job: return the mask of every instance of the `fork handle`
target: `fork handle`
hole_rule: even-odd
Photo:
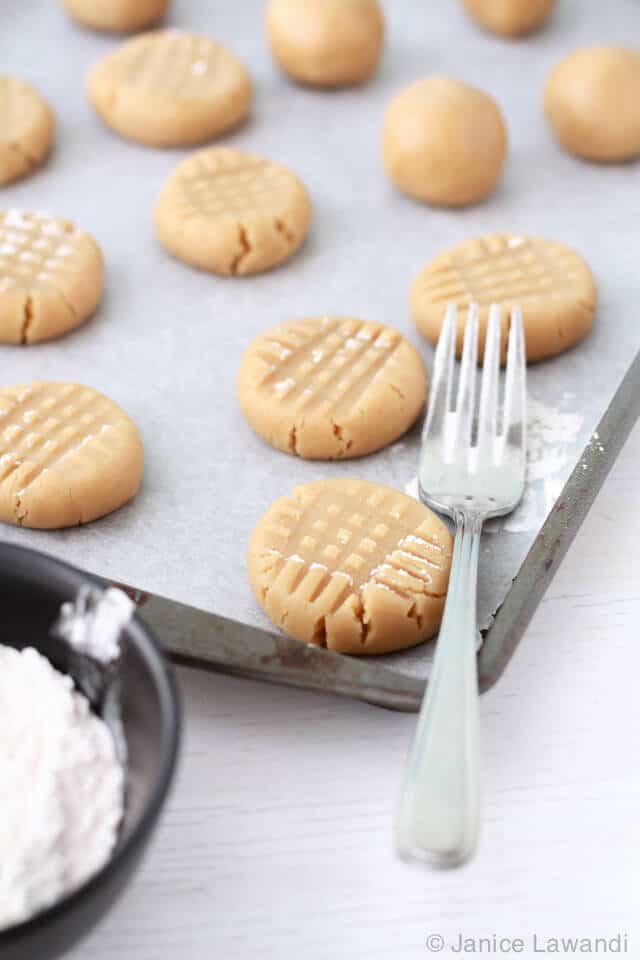
[[[432,670],[421,708],[410,754],[397,823],[397,845],[401,857],[419,859],[443,867],[455,866],[467,859],[475,851],[479,821],[478,726],[478,691],[476,653],[477,622],[476,609],[478,558],[483,515],[460,511],[455,513],[456,532],[449,587]]]

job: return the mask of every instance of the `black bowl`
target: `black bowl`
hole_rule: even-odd
[[[139,861],[155,825],[173,777],[178,749],[180,727],[178,699],[174,679],[148,627],[136,616],[127,627],[122,678],[122,707],[124,732],[127,744],[126,809],[117,844],[107,864],[78,890],[31,919],[0,933],[0,959],[8,960],[50,960],[61,955],[92,927],[124,889]],[[52,557],[7,544],[0,544],[0,605],[3,629],[0,642],[17,647],[32,646],[47,655],[49,630],[58,617],[61,603],[73,598],[83,583],[98,584],[92,577]]]

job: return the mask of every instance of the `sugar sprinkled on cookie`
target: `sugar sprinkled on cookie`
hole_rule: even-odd
[[[0,521],[32,528],[63,528],[88,522],[112,512],[132,498],[139,488],[143,467],[143,450],[138,430],[128,416],[112,401],[92,388],[72,383],[37,382],[0,389]]]
[[[57,337],[77,327],[93,313],[101,298],[103,287],[103,258],[99,247],[91,235],[77,228],[72,222],[39,213],[28,213],[13,209],[0,213],[0,342],[29,344]]]
[[[381,654],[416,645],[434,635],[440,626],[450,569],[453,538],[444,523],[423,504],[391,488],[359,479],[336,478],[311,482],[295,487],[291,495],[276,500],[259,521],[251,537],[248,558],[249,579],[257,599],[272,621],[294,638],[348,654]]]
[[[483,351],[490,304],[502,305],[502,354],[505,361],[510,310],[517,305],[522,309],[525,332],[527,361],[535,361],[557,354],[578,342],[590,329],[596,308],[597,294],[594,278],[585,261],[572,249],[554,241],[515,234],[492,234],[470,239],[444,252],[428,263],[415,280],[411,293],[411,306],[414,319],[420,331],[433,343],[437,342],[447,304],[455,303],[458,307],[457,353],[461,354],[467,308],[472,302],[479,306],[480,344]]]
[[[88,78],[88,90],[90,101],[105,123],[122,136],[152,146],[176,146],[202,143],[221,134],[244,120],[249,112],[252,96],[252,84],[246,68],[231,52],[221,45],[196,34],[169,29],[149,32],[127,40],[93,67]]]
[[[238,398],[245,417],[256,432],[275,447],[307,459],[342,459],[360,456],[379,449],[397,439],[412,425],[425,405],[427,389],[426,371],[417,350],[395,330],[380,324],[347,317],[326,316],[282,323],[254,339],[243,356],[238,378]]]

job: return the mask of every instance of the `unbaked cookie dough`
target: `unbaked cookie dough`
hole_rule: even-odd
[[[553,69],[546,83],[544,94],[544,110],[558,142],[569,151],[584,159],[599,162],[617,162],[640,156],[640,51],[619,47],[594,47],[577,50],[564,59]]]
[[[28,344],[60,336],[84,322],[94,311],[100,300],[103,288],[103,259],[99,246],[89,234],[76,228],[72,222],[39,214],[11,210],[0,213],[0,343]]]
[[[449,576],[453,540],[445,524],[426,507],[413,498],[381,485],[349,477],[314,481],[294,488],[292,495],[276,500],[256,525],[250,541],[248,556],[248,575],[256,597],[268,616],[290,636],[346,654],[381,654],[415,645],[433,636],[440,626]]]
[[[519,36],[531,33],[539,28],[547,21],[557,4],[557,0],[462,0],[465,7],[472,17],[480,24],[494,33],[505,36]]]
[[[168,251],[180,259],[203,270],[226,275],[247,275],[269,269],[289,259],[304,241],[312,218],[312,207],[306,188],[288,168],[258,156],[235,149],[214,147],[197,151],[179,164],[163,186],[155,208],[155,225],[159,240]]]
[[[131,32],[154,24],[164,16],[169,6],[170,0],[62,0],[63,5],[68,14],[80,24],[99,30],[111,32]]]
[[[360,456],[377,450],[396,440],[413,424],[425,404],[427,389],[426,371],[417,350],[396,331],[383,325],[352,318],[327,316],[282,323],[255,339],[244,354],[238,377],[238,398],[244,416],[257,433],[275,447],[307,459],[341,459]]]
[[[149,32],[128,40],[96,64],[88,75],[88,92],[91,103],[106,124],[124,137],[152,146],[175,146],[197,144],[211,139],[240,123],[248,115],[252,97],[252,84],[244,65],[225,47],[197,34],[168,29]]]
[[[432,205],[457,207],[476,203],[488,196],[496,187],[501,175],[507,152],[507,133],[501,112],[492,98],[478,89],[449,77],[435,76],[418,81],[401,92],[389,104],[384,121],[383,136],[383,162],[389,178],[401,190],[413,198]]]
[[[34,170],[42,164],[49,150],[53,136],[55,124],[54,114],[47,102],[31,85],[16,77],[0,74],[0,186],[10,183]]]
[[[282,70],[295,80],[303,84],[320,87],[335,87],[359,84],[367,81],[376,69],[383,47],[385,27],[384,16],[378,0],[271,0],[267,9],[266,19],[267,35],[273,55]]]
[[[461,354],[468,305],[475,302],[479,308],[480,348],[483,352],[490,304],[502,306],[502,357],[505,362],[510,310],[517,305],[521,308],[524,323],[527,361],[536,361],[559,353],[576,343],[586,335],[592,325],[597,297],[595,281],[587,264],[574,250],[553,241],[519,234],[492,234],[468,240],[436,257],[420,273],[414,282],[411,294],[411,311],[419,329],[432,344],[437,342],[447,305],[454,302],[458,308],[457,353]]]
[[[37,382],[32,384],[0,388],[0,520],[26,527],[43,529],[62,528],[89,522],[113,511],[133,497],[139,488],[143,469],[143,450],[137,427],[115,403],[91,388],[71,383]]]

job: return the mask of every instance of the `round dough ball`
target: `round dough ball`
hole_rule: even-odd
[[[283,71],[299,83],[321,87],[335,87],[352,85],[366,82],[376,69],[383,47],[385,25],[383,13],[378,0],[270,0],[266,16],[267,35],[273,55]]]
[[[197,34],[169,29],[148,32],[127,40],[100,60],[88,74],[88,98],[104,122],[122,136],[152,146],[179,146],[196,144],[210,140],[240,123],[248,115],[252,97],[251,80],[243,64],[225,47]]]
[[[455,79],[439,76],[420,80],[404,90],[391,101],[386,112],[383,131],[383,161],[388,176],[399,189],[419,201],[438,206],[465,206],[482,200],[494,190],[500,178],[507,153],[507,133],[501,112],[493,99],[481,91]]]
[[[174,256],[200,269],[223,275],[249,275],[274,267],[288,260],[304,242],[312,219],[312,205],[305,187],[288,168],[255,155],[231,148],[212,147],[196,151],[179,164],[164,184],[155,207],[155,229],[160,242]]]
[[[258,522],[251,537],[248,554],[248,576],[255,595],[270,619],[293,638],[348,654],[381,654],[417,645],[433,636],[440,625],[451,566],[452,538],[448,528],[427,506],[396,490],[364,480],[336,477],[297,485],[290,496],[277,499]]]
[[[131,32],[149,26],[158,21],[164,16],[169,6],[170,0],[62,0],[64,8],[71,17],[82,25],[108,32]]]
[[[531,33],[543,25],[550,16],[557,4],[557,0],[461,0],[471,16],[480,24],[494,33],[505,36],[519,36]]]
[[[54,114],[46,101],[31,85],[16,77],[0,75],[0,185],[5,185],[31,172],[42,164],[49,150],[53,136],[55,124]]]
[[[38,382],[27,385],[0,388],[0,521],[36,529],[63,528],[89,522],[115,510],[134,496],[140,485],[143,469],[143,449],[138,430],[128,416],[113,401],[89,387],[72,383]]]
[[[461,356],[468,309],[472,302],[478,306],[480,353],[483,355],[490,305],[495,303],[501,307],[501,342],[502,362],[506,362],[510,310],[519,306],[523,316],[527,361],[532,362],[553,356],[574,345],[587,334],[593,322],[597,298],[595,281],[587,264],[574,250],[559,243],[541,238],[512,233],[487,235],[470,239],[440,254],[426,265],[413,283],[411,294],[411,309],[417,327],[430,342],[437,343],[447,305],[455,304],[457,308],[456,355]]]
[[[610,162],[621,161],[640,156],[640,52],[622,47],[592,47],[578,50],[561,61],[550,74],[544,90],[544,110],[557,139],[564,148],[582,158],[598,162]]]
[[[325,316],[280,324],[254,339],[243,356],[238,378],[238,399],[245,418],[257,433],[277,448],[306,459],[343,459],[360,456],[380,449],[403,435],[416,420],[426,401],[427,379],[424,365],[416,349],[396,331],[383,325],[353,318]]]

